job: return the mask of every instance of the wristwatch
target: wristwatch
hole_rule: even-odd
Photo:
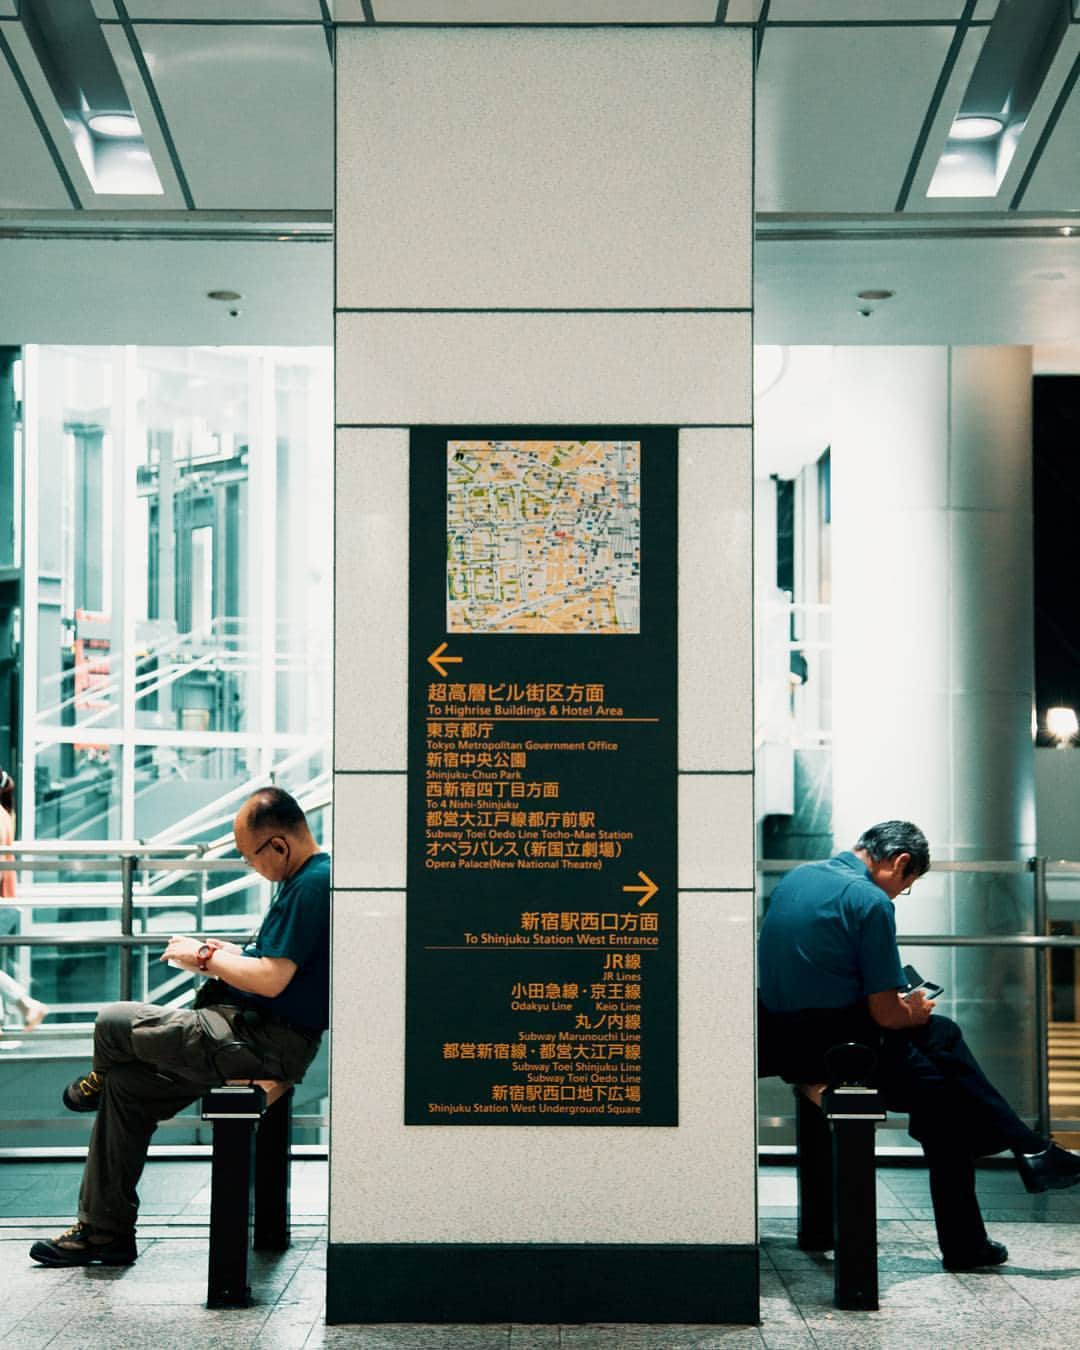
[[[204,973],[208,973],[208,964],[214,950],[209,944],[204,943],[198,948],[197,955],[197,959],[199,970]]]

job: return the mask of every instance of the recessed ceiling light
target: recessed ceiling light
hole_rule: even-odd
[[[233,290],[221,289],[223,290],[213,290],[207,293],[207,298],[217,301],[226,302],[233,302],[242,299],[242,294]]]
[[[895,295],[895,291],[887,289],[866,289],[857,293],[857,299],[869,301],[882,301],[891,298]]]
[[[989,139],[995,137],[1002,131],[1004,124],[1001,118],[990,116],[960,116],[953,122],[949,135],[952,140],[968,141]]]
[[[141,132],[137,118],[132,113],[95,113],[89,115],[86,120],[88,128],[96,136],[111,139],[140,139]]]

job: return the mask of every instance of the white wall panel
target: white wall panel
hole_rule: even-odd
[[[1032,478],[1028,451],[1032,436],[1032,348],[1004,346],[953,347],[949,354],[951,383],[980,390],[978,398],[957,398],[950,401],[948,473],[949,477],[949,502],[954,508],[1028,513],[1032,511]],[[1015,453],[1019,445],[1025,453]]]
[[[294,27],[258,26],[146,25],[137,30],[197,208],[327,209],[332,203],[333,122],[331,64],[324,33],[320,26]]]
[[[752,688],[752,443],[750,430],[691,429],[679,433],[679,693],[679,768],[685,770],[748,770],[753,767]]]
[[[750,74],[744,51],[751,35],[709,30],[503,30],[486,34],[482,44],[469,30],[350,30],[338,39],[339,76],[363,93],[338,111],[339,155],[348,169],[338,176],[338,216],[354,224],[338,235],[338,304],[342,307],[747,307],[750,303]]]
[[[337,416],[339,423],[408,425],[429,422],[622,422],[738,424],[751,421],[751,358],[748,314],[445,314],[343,314],[337,317]]]
[[[335,701],[334,756],[336,769],[405,769],[408,618],[408,431],[407,430],[342,430],[337,433],[335,507],[335,568],[337,599],[335,619]]]
[[[335,887],[353,888],[404,887],[406,871],[406,780],[403,773],[335,774],[334,795],[333,879]]]
[[[335,1027],[363,1028],[358,1036],[337,1035],[334,1044],[334,1146],[331,1152],[331,1243],[451,1242],[748,1243],[755,1241],[754,1126],[754,901],[750,894],[680,896],[679,1053],[680,1110],[678,1128],[406,1127],[402,1124],[405,907],[402,895],[334,895]]]
[[[1033,571],[1031,510],[1018,503],[1016,512],[961,509],[949,512],[948,529],[951,571],[948,597],[938,600],[949,616],[950,688],[962,694],[967,691],[1022,694],[1027,700],[1027,715],[1020,719],[1021,731],[1030,739],[1034,637],[1032,619]],[[987,577],[1007,577],[1007,595],[1019,597],[1016,603],[986,603]],[[995,727],[995,736],[1001,729],[992,721],[979,725]]]
[[[755,885],[754,844],[753,778],[748,774],[680,774],[678,789],[678,863],[680,888],[728,889],[751,888]]]

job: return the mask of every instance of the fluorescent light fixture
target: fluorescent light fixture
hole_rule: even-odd
[[[990,116],[959,116],[952,125],[949,135],[950,139],[956,141],[975,141],[991,139],[999,135],[1005,125],[1001,118]]]
[[[76,152],[95,195],[161,196],[164,191],[126,88],[106,40],[92,0],[21,0],[18,16],[63,117]]]
[[[1047,712],[1047,728],[1049,733],[1058,743],[1062,747],[1071,742],[1080,729],[1076,711],[1072,707],[1059,706],[1049,708]]]
[[[1069,13],[1060,0],[1003,0],[996,10],[939,157],[927,194],[928,198],[994,198],[1000,192],[1035,103],[1069,28]]]
[[[142,135],[138,121],[134,114],[129,112],[113,112],[109,113],[89,113],[85,119],[90,130],[95,136],[109,139],[140,140]]]

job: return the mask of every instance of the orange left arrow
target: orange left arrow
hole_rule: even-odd
[[[428,657],[427,661],[444,679],[447,674],[445,664],[461,663],[462,657],[446,655],[447,644],[444,640]]]
[[[622,888],[624,892],[644,892],[638,902],[639,907],[644,905],[658,892],[659,888],[642,870],[636,874],[644,884],[639,886],[635,885],[627,885]]]

